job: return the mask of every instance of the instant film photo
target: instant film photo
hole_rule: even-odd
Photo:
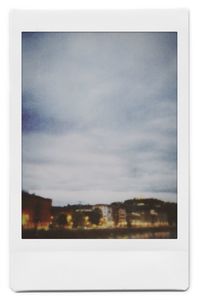
[[[188,12],[184,10],[131,10],[125,11],[14,11],[10,15],[11,104],[11,181],[10,214],[11,288],[16,291],[101,290],[184,290],[188,288],[188,219],[189,215],[188,154]]]

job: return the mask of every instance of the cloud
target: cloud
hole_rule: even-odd
[[[123,200],[138,195],[160,197],[164,200],[176,201],[176,146],[176,112],[177,108],[176,83],[176,33],[23,33],[23,40],[23,188],[54,199],[55,203],[64,204],[78,202],[109,202]]]

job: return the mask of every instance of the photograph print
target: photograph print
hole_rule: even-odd
[[[177,60],[177,32],[22,32],[22,189],[22,198],[21,225],[23,239],[177,239]]]

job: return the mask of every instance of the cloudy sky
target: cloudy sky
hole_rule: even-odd
[[[176,173],[177,155],[176,134],[177,84],[176,80],[177,72],[177,50],[176,33],[37,33],[26,33],[22,37],[22,65],[23,77],[22,106],[23,128],[23,190],[53,199],[53,205],[65,205],[69,203],[107,203],[129,199],[135,197],[154,197],[167,201],[176,201],[177,196]]]

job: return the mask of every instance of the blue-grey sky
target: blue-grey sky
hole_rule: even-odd
[[[177,165],[177,130],[176,126],[177,118],[177,34],[172,32],[136,33],[60,33],[24,32],[22,36],[22,71],[23,76],[22,93],[23,143],[23,189],[43,196],[53,198],[53,205],[64,205],[70,203],[109,203],[115,201],[121,201],[135,197],[153,197],[168,201],[176,201],[177,197],[176,169]]]

